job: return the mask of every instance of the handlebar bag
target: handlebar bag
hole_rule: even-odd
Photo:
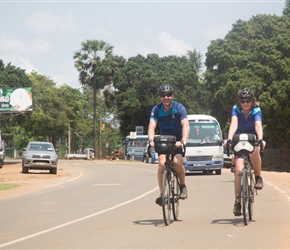
[[[154,139],[155,146],[155,150],[159,155],[162,154],[173,154],[175,150],[176,137],[171,135],[158,135],[160,136],[155,136]]]
[[[238,134],[233,136],[233,140],[232,141],[234,146],[234,150],[236,153],[243,154],[248,154],[253,152],[255,148],[256,136],[255,134]]]

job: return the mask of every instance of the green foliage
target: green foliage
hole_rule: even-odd
[[[93,143],[94,151],[97,152],[97,135],[99,135],[99,144],[99,148],[101,148],[101,132],[99,128],[99,134],[97,132],[97,94],[108,85],[111,85],[113,75],[118,69],[119,64],[122,62],[122,58],[113,56],[113,46],[101,40],[87,40],[81,44],[82,46],[81,50],[75,52],[73,57],[75,61],[75,66],[79,72],[79,79],[81,83],[85,86],[89,86],[93,91]],[[99,113],[99,119],[101,123],[102,117],[102,112],[106,111],[102,107]],[[98,156],[101,157],[101,153],[99,150]],[[95,153],[95,158],[97,155]]]
[[[283,15],[287,16],[290,20],[290,0],[286,0],[284,9],[283,10]]]
[[[263,113],[263,122],[265,126],[264,132],[266,140],[270,143],[275,143],[284,147],[288,147],[290,143],[290,129],[288,129],[290,121],[290,109],[289,105],[290,87],[290,24],[288,16],[279,17],[274,15],[258,15],[253,17],[248,21],[237,21],[233,26],[232,30],[226,35],[224,40],[220,39],[211,42],[211,44],[208,48],[206,63],[207,70],[205,75],[206,85],[207,89],[214,93],[213,97],[210,101],[210,107],[214,115],[219,119],[223,127],[228,122],[233,104],[237,101],[237,92],[244,87],[249,87],[254,90],[256,96],[260,103]],[[288,6],[289,8],[289,1],[287,1]]]
[[[140,55],[128,59],[124,66],[114,75],[114,86],[117,90],[114,96],[117,105],[120,122],[120,129],[123,136],[128,135],[130,131],[135,131],[135,126],[143,126],[146,132],[149,121],[150,112],[154,105],[158,103],[157,90],[159,86],[165,83],[172,85],[175,90],[175,99],[183,104],[187,109],[188,113],[195,113],[206,112],[205,103],[206,92],[203,85],[199,82],[199,73],[201,66],[201,55],[195,52],[188,52],[189,55],[180,57],[174,56],[160,57],[156,54],[149,54],[146,58]]]
[[[14,66],[9,63],[5,66],[2,60],[0,60],[0,87],[3,88],[12,88],[27,87],[31,87],[31,82],[28,76],[26,75],[25,70],[18,68]]]

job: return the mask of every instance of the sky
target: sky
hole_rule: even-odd
[[[281,16],[286,0],[258,1],[250,0],[240,1],[236,0],[220,1],[189,1],[160,1],[156,0],[146,1],[137,0],[133,1],[91,1],[64,1],[60,0],[50,1],[0,0],[0,58],[6,66],[8,63],[25,70],[28,74],[35,70],[38,74],[47,76],[59,86],[66,84],[74,88],[80,89],[81,85],[78,79],[78,72],[74,66],[73,54],[81,49],[81,43],[87,40],[102,40],[113,46],[113,53],[127,59],[141,54],[145,57],[149,54],[155,53],[162,57],[172,55],[181,56],[186,55],[188,50],[195,50],[203,55],[203,61],[208,47],[212,41],[224,37],[238,20],[250,20],[252,16],[259,14],[268,14]]]

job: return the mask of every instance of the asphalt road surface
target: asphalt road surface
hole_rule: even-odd
[[[70,174],[60,180],[50,182],[35,192],[8,199],[0,200],[0,248],[5,249],[290,249],[290,198],[274,185],[266,182],[263,189],[256,197],[254,208],[254,220],[245,227],[242,217],[234,217],[232,212],[233,206],[233,175],[229,169],[223,169],[222,175],[208,174],[210,175],[194,174],[187,175],[186,179],[189,195],[188,199],[180,202],[179,220],[174,222],[168,226],[164,225],[161,208],[155,204],[155,200],[159,193],[157,186],[156,164],[137,163],[116,161],[110,162],[82,161],[60,161],[60,166]]]

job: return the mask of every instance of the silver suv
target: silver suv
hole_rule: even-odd
[[[51,174],[57,174],[57,170],[58,158],[56,151],[52,143],[50,142],[29,142],[26,148],[23,149],[24,152],[22,158],[22,173],[28,173],[29,168],[30,169],[34,169],[49,170]]]

